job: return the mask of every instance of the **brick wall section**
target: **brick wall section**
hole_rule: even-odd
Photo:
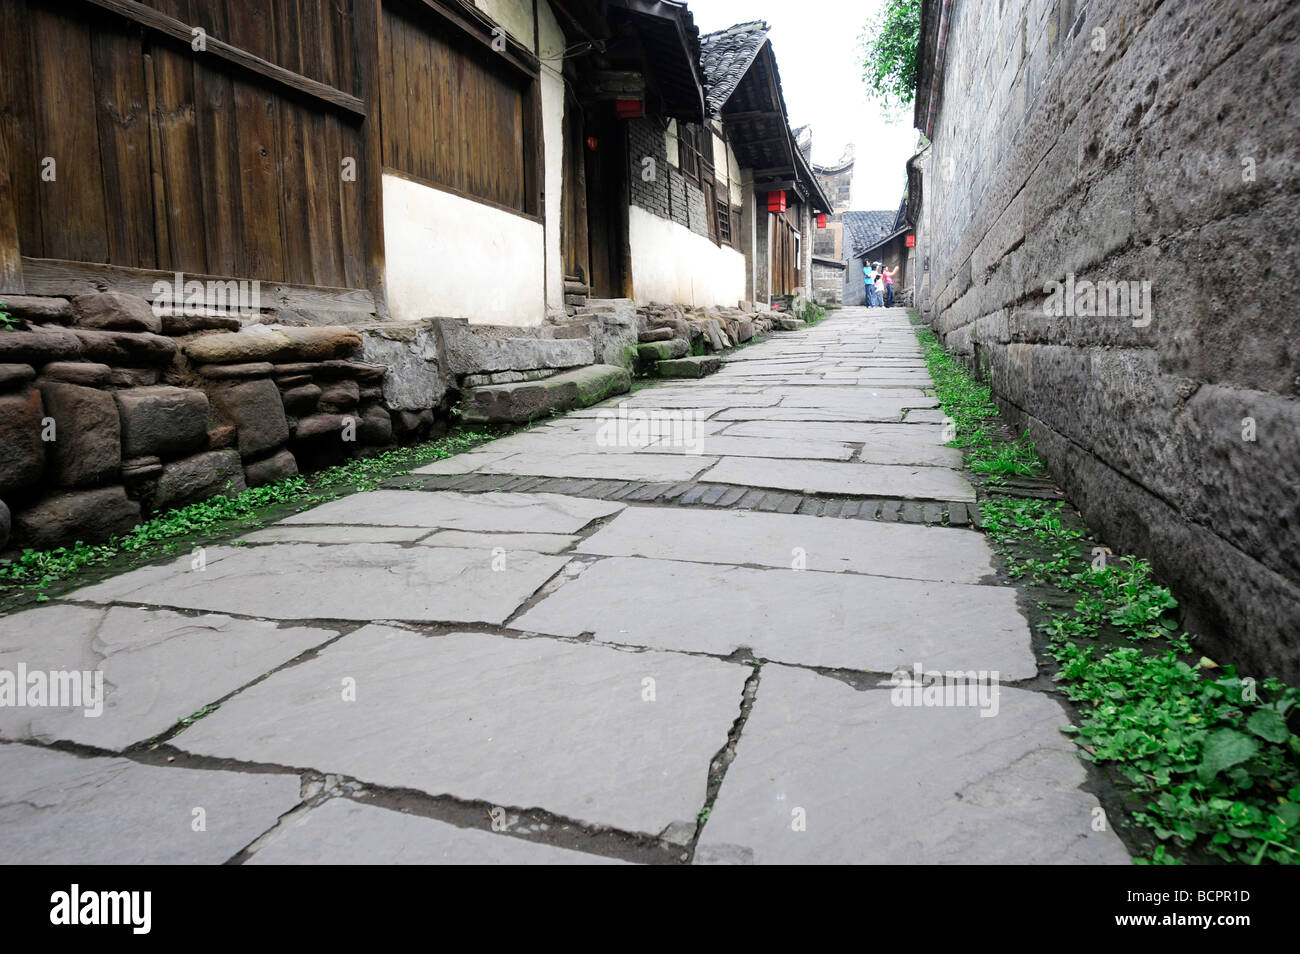
[[[1242,664],[1255,675],[1300,679],[1300,339],[1295,332],[1300,303],[1298,134],[1292,104],[1300,78],[1300,8],[1287,0],[997,0],[978,2],[954,2],[933,145],[926,158],[917,259],[931,263],[910,276],[926,318],[971,365],[988,375],[1002,408],[1032,436],[1072,500],[1112,546],[1148,557],[1179,597],[1208,655]],[[1052,317],[1044,313],[1045,284],[1072,273],[1079,280],[1150,281],[1153,320],[1138,328],[1130,317]],[[1255,440],[1244,438],[1247,417],[1255,424]]]
[[[631,120],[628,124],[629,146],[629,173],[632,203],[662,218],[669,219],[697,233],[708,237],[709,233],[706,203],[702,191],[683,177],[680,171],[668,162],[664,132],[657,120],[650,118]],[[648,181],[643,177],[644,160],[647,156],[654,160],[654,176]]]
[[[664,133],[656,124],[647,118],[628,122],[629,151],[629,175],[632,203],[663,218],[670,218],[669,187],[669,175],[672,170],[667,160]],[[643,176],[644,161],[647,157],[653,160],[654,176],[649,182]]]

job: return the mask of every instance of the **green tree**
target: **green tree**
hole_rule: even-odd
[[[917,80],[917,56],[919,43],[922,0],[885,0],[883,8],[877,16],[866,24],[860,38],[864,83],[880,97],[887,108],[904,106],[914,100]]]

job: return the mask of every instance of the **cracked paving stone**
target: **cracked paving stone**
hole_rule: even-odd
[[[362,865],[451,865],[496,864],[522,865],[625,864],[619,860],[530,841],[526,838],[455,826],[438,820],[399,812],[342,798],[335,798],[283,822],[244,863],[252,865]]]
[[[511,456],[514,450],[504,451],[493,449],[479,449],[457,454],[444,460],[437,461],[414,470],[413,474],[428,475],[452,475],[469,474]]]
[[[800,460],[765,460],[750,458],[725,458],[701,476],[702,481],[754,487],[764,487],[808,493],[830,493],[848,495],[971,502],[976,499],[974,489],[960,472],[945,467]]]
[[[281,627],[277,623],[218,615],[189,616],[163,610],[52,605],[0,618],[0,670],[18,671],[20,663],[29,673],[58,671],[102,674],[102,708],[83,696],[67,707],[0,706],[0,737],[7,740],[68,741],[118,751],[164,732],[184,718],[269,671],[339,635],[332,630],[304,627]]]
[[[119,758],[81,758],[71,754],[19,744],[0,744],[0,843],[5,864],[222,864],[275,824],[278,818],[300,802],[300,778],[293,774],[250,773],[150,766]],[[204,830],[195,830],[195,822],[201,817]]]
[[[789,407],[755,408],[732,406],[718,412],[713,419],[719,421],[761,421],[856,422],[870,422],[883,423],[900,421],[905,410],[912,407],[928,407],[937,406],[937,402],[920,398],[905,400],[885,400],[864,398],[854,404],[830,408],[808,407]]]
[[[725,435],[709,435],[699,437],[689,447],[684,443],[680,446],[683,452],[701,453],[710,456],[786,459],[814,459],[848,461],[853,455],[852,449],[843,443],[814,440],[735,436]]]
[[[280,521],[276,527],[312,524],[422,527],[480,532],[509,532],[574,533],[594,520],[618,512],[622,506],[601,501],[541,493],[537,494],[511,493],[475,494],[444,491],[379,490],[344,497]]]
[[[103,599],[282,619],[397,620],[502,623],[565,563],[566,558],[514,550],[500,567],[490,550],[427,546],[407,547],[390,544],[349,544],[330,546],[286,543],[244,548],[213,548],[204,570],[192,570],[191,557],[185,556],[165,567],[147,567],[71,595],[70,599]],[[418,497],[437,495],[415,492]]]
[[[437,531],[421,542],[420,546],[445,547],[456,547],[491,551],[501,549],[508,555],[519,550],[551,554],[566,550],[581,538],[575,535],[535,533],[480,533],[452,530]]]
[[[1007,681],[1031,678],[1037,673],[1028,624],[1017,608],[1015,591],[1011,588],[781,569],[756,569],[652,559],[612,557],[601,560],[511,622],[511,629],[572,637],[591,631],[600,642],[728,656],[744,645],[760,657],[800,665],[888,673],[920,661],[927,669],[998,670]]]
[[[801,557],[807,570],[834,572],[846,571],[884,576],[971,583],[977,583],[993,574],[992,553],[983,535],[969,530],[828,520],[808,516],[745,511],[688,512],[659,508],[629,507],[577,547],[578,552],[611,556],[633,556],[736,565],[746,564],[789,568]],[[826,513],[839,512],[840,501],[830,501]]]
[[[508,807],[538,808],[582,823],[656,835],[675,822],[692,821],[704,803],[709,767],[739,713],[748,666],[670,653],[633,652],[586,644],[463,633],[432,637],[373,624],[339,640],[305,663],[282,671],[247,689],[177,737],[174,745],[197,754],[302,767],[351,776],[368,784],[409,789]],[[356,679],[355,702],[342,699],[344,679]]]
[[[999,686],[996,715],[983,718],[979,706],[909,707],[892,704],[890,688],[858,691],[840,681],[780,666],[766,666],[762,672],[754,704],[717,799],[699,839],[694,859],[696,864],[1127,864],[1130,857],[1108,822],[1103,831],[1094,831],[1096,797],[1080,789],[1087,775],[1070,742],[1058,730],[1069,720],[1059,703],[1041,693]]]
[[[277,543],[282,542],[328,544],[359,543],[395,543],[412,542],[429,536],[432,531],[426,527],[402,527],[332,526],[323,525],[278,525],[248,534],[241,539],[249,543]]]
[[[640,453],[609,453],[601,452],[560,454],[541,450],[522,452],[485,469],[492,474],[582,479],[611,479],[674,483],[690,479],[700,471],[716,462],[717,457],[703,457],[688,453],[653,453],[654,448],[646,448]]]

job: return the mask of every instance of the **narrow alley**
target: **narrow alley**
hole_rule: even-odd
[[[10,859],[102,862],[429,863],[463,860],[539,863],[610,859],[712,863],[1125,863],[1129,855],[1110,829],[1093,830],[1097,802],[1065,735],[1063,707],[1039,684],[1029,628],[1011,587],[999,585],[959,455],[943,446],[942,425],[914,333],[903,312],[851,308],[813,327],[734,352],[708,381],[665,382],[547,422],[392,482],[397,486],[320,505],[209,553],[198,570],[189,555],[73,592],[56,605],[0,621],[0,647],[32,668],[63,668],[85,646],[113,690],[101,716],[0,709],[0,731],[8,740],[93,747],[97,759],[19,743],[0,746],[0,776],[24,781],[5,796],[4,835]],[[970,704],[943,706],[916,679],[929,671],[969,675]],[[189,804],[206,806],[206,833],[191,833]],[[178,714],[207,713],[175,732]],[[171,732],[158,749],[132,748]]]

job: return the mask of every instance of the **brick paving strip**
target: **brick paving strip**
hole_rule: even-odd
[[[237,544],[126,573],[0,622],[0,667],[103,672],[103,714],[56,708],[0,708],[0,835],[10,862],[593,863],[619,862],[1127,863],[1128,855],[1108,824],[1100,829],[1085,767],[1059,729],[1069,719],[1039,675],[1016,590],[999,584],[959,453],[943,445],[942,421],[915,338],[902,310],[843,309],[818,325],[733,352],[713,377],[662,383],[538,426],[250,533]],[[936,701],[930,688],[896,685],[892,672],[922,670],[996,675],[996,694]],[[652,441],[636,428],[652,418],[680,424]]]

